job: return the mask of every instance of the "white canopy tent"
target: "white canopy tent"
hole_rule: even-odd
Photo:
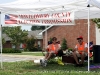
[[[31,14],[42,13],[46,13],[63,11],[63,10],[66,11],[70,11],[75,12],[75,19],[88,19],[88,44],[89,42],[89,19],[92,18],[100,18],[100,1],[98,0],[87,0],[89,1],[85,0],[18,0],[10,3],[0,4],[0,12],[3,14]],[[91,4],[90,7],[91,8],[87,8],[88,3],[89,4]],[[88,72],[89,70],[89,60],[88,61]],[[89,52],[89,48],[88,49],[88,54]],[[89,45],[87,46],[89,47]],[[87,57],[89,58],[89,56]]]
[[[100,7],[99,2],[100,4],[100,1],[98,0],[89,0],[87,3],[87,0],[54,0],[56,1],[52,0],[17,0],[17,1],[9,3],[1,4],[0,5],[0,11],[5,14],[5,13],[8,14],[12,13],[13,14],[32,14],[39,13],[56,12],[54,11],[58,12],[63,10],[70,11],[74,11],[75,13],[75,19],[87,19],[88,15],[87,16],[88,10],[87,8],[88,2],[94,4],[92,5],[91,4],[90,14],[90,18],[99,18],[100,16],[100,11],[98,7],[99,7]],[[92,6],[95,5],[98,6],[96,7]]]

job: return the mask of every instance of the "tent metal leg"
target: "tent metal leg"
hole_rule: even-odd
[[[1,61],[0,59],[1,63],[1,69],[3,69],[2,56],[2,31],[1,18],[1,11],[0,14],[0,36],[1,34],[0,41],[0,47],[1,57],[0,55],[1,59]]]

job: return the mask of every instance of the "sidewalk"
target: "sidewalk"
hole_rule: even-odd
[[[26,55],[12,55],[6,54],[2,54],[3,56],[10,57],[19,57],[28,58],[32,58],[36,57],[37,58],[41,58],[45,56],[38,56]]]
[[[25,55],[13,55],[3,54],[2,56],[3,62],[13,62],[20,61],[33,60],[38,60],[44,57],[45,56],[37,56]],[[1,55],[0,57],[1,58]],[[1,62],[1,59],[0,60]]]

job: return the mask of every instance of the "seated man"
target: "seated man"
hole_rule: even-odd
[[[78,43],[75,47],[75,49],[72,54],[76,62],[76,67],[81,66],[83,66],[85,56],[87,56],[87,43],[83,42],[83,37],[81,36],[77,38],[78,42]],[[78,57],[81,57],[81,62],[78,61]]]
[[[58,38],[54,37],[52,39],[52,44],[49,44],[46,49],[47,53],[45,56],[46,57],[42,60],[40,60],[41,65],[46,66],[47,65],[47,61],[53,56],[51,55],[55,55],[58,54],[58,50],[59,51],[61,47],[60,44],[57,43],[57,39]]]

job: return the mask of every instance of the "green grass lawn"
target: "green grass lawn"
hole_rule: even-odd
[[[9,62],[4,62],[3,65],[3,69],[0,69],[0,75],[100,75],[100,69],[92,69],[89,73],[87,70],[87,65],[86,63],[85,67],[80,67],[82,68],[78,67],[74,67],[74,65],[70,64],[62,66],[63,65],[59,65],[56,63],[57,64],[53,63],[50,63],[46,66],[48,67],[42,67],[42,66],[38,64],[33,64],[35,63],[28,61],[23,62],[25,61],[21,62],[11,62],[7,63]],[[17,55],[26,55],[39,56],[43,56],[42,52],[24,52],[20,53],[6,53],[4,54],[14,55],[12,54]]]
[[[87,66],[83,67],[79,68],[81,67],[73,67],[75,66],[71,64],[67,65],[64,65],[64,66],[53,63],[50,63],[46,66],[48,67],[42,67],[42,66],[38,64],[34,64],[33,62],[29,61],[24,61],[26,62],[22,61],[24,62],[8,62],[10,63],[6,62],[2,64],[4,65],[2,70],[1,68],[0,71],[0,75],[100,75],[100,69],[96,69],[92,70],[89,72],[87,70]]]
[[[43,56],[42,52],[24,52],[20,53],[4,53],[2,54],[14,55],[26,55],[39,56]]]

